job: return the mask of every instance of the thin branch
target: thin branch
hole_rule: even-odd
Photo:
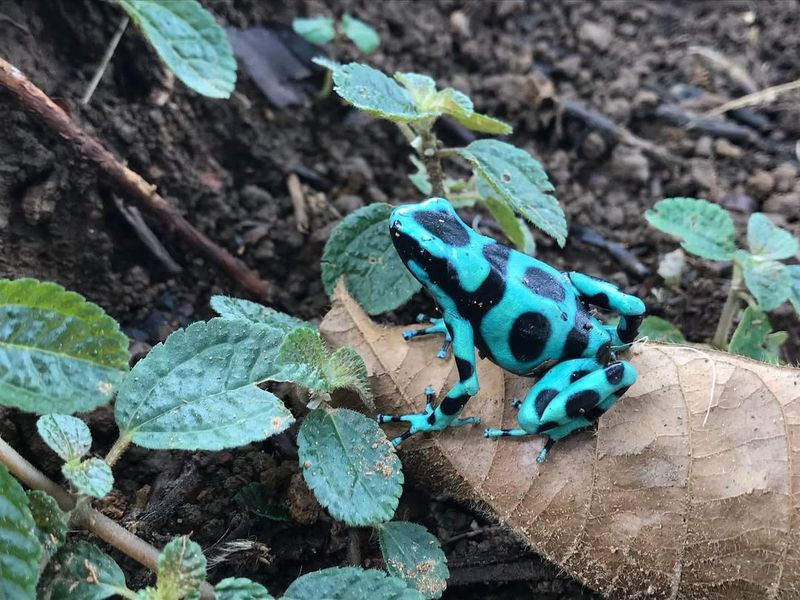
[[[65,512],[74,511],[70,519],[71,525],[88,530],[107,543],[135,560],[153,572],[157,572],[157,562],[160,551],[84,502],[76,506],[75,498],[45,475],[23,457],[0,436],[0,463],[4,464],[14,476],[29,488],[44,491],[54,498]],[[207,599],[214,598],[212,586],[204,582],[201,586],[201,597]]]
[[[129,22],[129,18],[126,14],[121,21],[107,48],[105,53],[81,100],[81,104],[86,105],[90,102],[92,96],[100,82],[127,27]]]
[[[773,102],[779,95],[787,92],[800,89],[800,78],[792,81],[769,87],[764,89],[725,103],[720,106],[705,113],[705,116],[714,116],[723,114],[729,111],[765,103]]]
[[[114,184],[121,194],[157,220],[169,231],[173,231],[216,265],[243,288],[264,302],[271,303],[275,301],[275,290],[226,251],[193,226],[146,181],[138,174],[127,167],[98,141],[83,131],[71,117],[11,64],[0,57],[0,85],[10,91],[24,107],[30,111],[56,134],[73,145],[81,155],[96,165],[104,176]]]
[[[742,288],[742,269],[734,260],[732,277],[727,298],[722,310],[716,330],[711,342],[712,346],[722,350],[727,350],[729,334],[732,326],[733,321],[740,307],[740,299],[739,295]]]

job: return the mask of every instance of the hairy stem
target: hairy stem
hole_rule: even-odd
[[[425,165],[432,188],[432,195],[441,197],[445,195],[444,188],[444,175],[441,163],[441,160],[437,146],[438,141],[430,126],[422,130],[421,135],[421,157]]]
[[[112,468],[131,444],[131,440],[129,437],[120,435],[115,442],[104,459],[105,462]]]
[[[129,168],[97,140],[88,134],[60,107],[18,69],[0,57],[0,87],[7,89],[25,109],[29,111],[62,141],[66,141],[85,158],[95,165],[103,176],[112,183],[117,191],[158,221],[166,230],[177,234],[246,290],[261,300],[270,303],[277,302],[277,291],[227,251],[219,246],[188,222],[179,211],[158,193],[155,187]]]
[[[92,508],[88,501],[76,503],[76,499],[41,472],[0,437],[0,460],[16,478],[30,488],[44,491],[53,497],[65,512],[73,511],[70,517],[70,524],[75,527],[86,529],[110,545],[132,558],[151,571],[156,572],[159,550],[96,510]],[[207,582],[201,586],[201,597],[209,599],[214,597],[212,588]]]
[[[121,21],[105,52],[97,69],[88,86],[86,91],[81,99],[82,105],[88,105],[93,94],[100,82],[126,29],[129,22],[129,18],[126,14]]]
[[[716,330],[711,342],[712,345],[722,350],[726,350],[728,345],[728,339],[733,321],[740,307],[740,294],[742,287],[742,269],[734,260],[732,277],[728,295],[724,304]]]

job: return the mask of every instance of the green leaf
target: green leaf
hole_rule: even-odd
[[[436,111],[436,101],[438,93],[436,87],[436,83],[434,79],[427,75],[411,72],[396,72],[393,77],[398,82],[408,91],[417,109],[426,112],[438,115]]]
[[[68,413],[91,410],[109,400],[116,386],[123,378],[128,368],[127,338],[120,332],[118,324],[94,304],[87,302],[83,297],[56,284],[29,279],[8,280],[0,279],[0,405],[11,406],[30,412],[43,413],[53,412]]]
[[[506,143],[490,139],[482,139],[471,143],[465,148],[460,150],[460,154],[471,163],[475,171],[493,191],[499,200],[503,201],[538,228],[556,239],[559,245],[563,247],[567,233],[566,217],[553,194],[554,189],[540,163],[523,150]]]
[[[265,587],[247,578],[233,577],[221,580],[214,588],[216,600],[274,600]]]
[[[508,124],[498,119],[476,112],[474,112],[468,116],[463,116],[454,114],[450,116],[463,126],[473,131],[496,135],[507,135],[513,133],[513,128]]]
[[[727,212],[719,206],[705,200],[682,197],[663,199],[656,203],[652,209],[646,211],[645,217],[652,226],[666,233],[677,236],[683,240],[681,246],[687,251],[701,257],[713,260],[731,260],[736,249],[734,237],[735,233],[733,223]]]
[[[291,513],[286,507],[276,504],[272,500],[269,489],[263,484],[256,482],[251,482],[240,489],[235,498],[241,502],[249,511],[257,516],[266,518],[276,521],[292,521]]]
[[[452,88],[446,88],[438,93],[438,107],[442,114],[458,118],[468,119],[474,112],[474,108],[472,100],[464,93]]]
[[[378,47],[380,43],[380,39],[377,32],[365,22],[344,13],[341,23],[344,35],[348,37],[360,51],[368,54],[374,52]]]
[[[777,226],[763,213],[753,213],[748,221],[747,234],[748,244],[752,254],[762,259],[769,259],[780,260],[790,258],[798,252],[798,242],[791,233]]]
[[[32,490],[27,492],[29,506],[35,525],[35,534],[41,545],[45,560],[49,560],[66,541],[67,525],[65,514],[54,499],[44,491],[38,490]]]
[[[417,592],[407,587],[403,581],[376,570],[367,570],[355,567],[333,567],[304,575],[295,580],[286,591],[282,600],[412,600],[418,600],[423,597]]]
[[[393,246],[389,231],[388,219],[393,207],[382,203],[376,203],[361,208],[344,218],[332,232],[324,250],[321,261],[322,279],[326,292],[331,295],[339,278],[344,275],[346,288],[356,300],[369,314],[374,315],[396,309],[406,303],[422,287],[404,266]]]
[[[114,560],[94,545],[83,541],[65,544],[48,564],[44,572],[39,586],[40,598],[44,600],[102,600],[116,595],[121,591],[127,590],[124,574]]]
[[[396,510],[404,479],[400,461],[393,447],[375,421],[357,412],[345,409],[338,409],[330,411],[313,410],[304,419],[298,434],[299,459],[306,482],[313,491],[321,505],[327,508],[331,516],[352,526],[363,526],[390,520]]]
[[[229,98],[236,82],[236,63],[224,31],[216,22],[213,16],[195,0],[117,0],[118,4],[122,7],[141,30],[168,68],[185,84],[200,94],[214,98]]]
[[[44,441],[60,458],[66,462],[82,458],[90,450],[92,439],[91,433],[87,425],[81,419],[67,415],[51,414],[40,417],[36,424],[38,432]]]
[[[493,218],[496,220],[506,237],[520,250],[524,251],[526,239],[520,224],[511,208],[505,203],[492,197],[483,200]]]
[[[28,498],[21,486],[8,471],[4,465],[0,463],[0,598],[33,600],[39,575],[38,563],[42,550],[37,537],[36,525],[28,504]]]
[[[786,340],[788,335],[785,331],[773,332],[767,316],[764,312],[752,307],[747,307],[743,312],[740,322],[731,339],[728,349],[731,353],[747,356],[760,361],[775,364],[779,364],[779,348]]]
[[[119,390],[115,406],[115,416],[122,434],[129,437],[140,446],[157,449],[215,450],[242,445],[269,437],[286,429],[295,419],[276,396],[257,387],[257,383],[270,379],[276,374],[273,362],[282,340],[281,333],[272,328],[254,327],[247,322],[215,318],[208,322],[195,323],[170,335],[165,342],[154,347],[145,358],[138,362]]]
[[[638,337],[642,338],[646,337],[651,341],[671,343],[685,343],[686,341],[682,333],[676,326],[665,320],[656,316],[648,316],[642,322],[639,328]]]
[[[422,195],[429,196],[432,192],[432,185],[429,180],[426,166],[423,161],[419,159],[416,155],[410,155],[409,158],[413,165],[416,167],[417,171],[408,175],[409,178],[412,183]]]
[[[338,389],[347,389],[357,393],[360,399],[370,408],[375,408],[368,382],[367,370],[363,360],[352,348],[341,347],[329,356],[317,331],[309,328],[298,328],[289,334],[281,346],[275,365],[280,368],[279,379],[298,383],[316,391],[330,393]]]
[[[743,250],[738,250],[735,254],[736,261],[741,265],[746,285],[755,298],[762,310],[767,311],[775,309],[787,299],[791,292],[791,278],[786,265],[774,260],[764,260]]]
[[[381,525],[378,529],[380,546],[385,565],[389,574],[405,581],[411,587],[415,588],[426,598],[440,598],[446,588],[449,575],[446,558],[437,538],[428,532],[426,528],[418,524],[407,522],[394,521]]]
[[[312,44],[323,45],[331,41],[335,36],[334,22],[332,18],[328,17],[315,17],[313,18],[295,18],[292,22],[292,27],[295,33],[296,33]]]
[[[790,265],[786,267],[790,278],[790,290],[789,299],[798,315],[800,315],[800,265]]]
[[[156,589],[159,596],[165,599],[177,599],[197,595],[201,584],[206,580],[206,559],[199,545],[187,536],[181,536],[172,540],[164,547],[159,556],[157,566],[157,584]]]
[[[97,458],[90,458],[82,462],[76,460],[62,464],[62,472],[64,476],[72,482],[79,491],[90,496],[98,498],[102,498],[110,492],[113,486],[114,479],[111,469],[108,464],[101,459]]]
[[[366,65],[357,63],[339,64],[326,60],[321,60],[315,58],[314,62],[332,70],[335,91],[348,103],[365,112],[374,116],[397,122],[406,122],[438,116],[434,113],[420,111],[409,92],[383,73]]]
[[[223,319],[248,321],[254,324],[263,325],[277,329],[286,334],[299,327],[306,327],[315,328],[313,324],[265,306],[244,299],[229,297],[221,295],[213,295],[210,300],[210,305]]]

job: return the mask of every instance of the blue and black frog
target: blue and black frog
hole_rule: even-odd
[[[577,272],[562,273],[547,264],[475,232],[462,221],[447,200],[435,197],[420,203],[396,207],[388,220],[393,243],[404,264],[432,295],[443,315],[427,328],[403,332],[407,341],[418,335],[442,333],[445,337],[440,357],[452,346],[459,379],[434,408],[435,394],[431,388],[426,389],[426,409],[423,413],[398,416],[379,415],[379,422],[408,421],[410,429],[393,440],[395,446],[415,433],[480,422],[477,417],[459,417],[469,398],[477,393],[479,386],[475,365],[475,347],[480,356],[517,375],[534,375],[544,372],[522,402],[515,399],[519,429],[485,429],[485,437],[543,434],[550,438],[536,460],[542,463],[554,442],[597,419],[627,391],[637,377],[632,364],[615,358],[614,350],[623,349],[634,340],[646,310],[642,299],[624,293],[611,283]],[[617,326],[604,325],[591,314],[589,305],[618,312],[621,317]]]

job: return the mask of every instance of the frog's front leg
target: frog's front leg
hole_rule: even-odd
[[[407,342],[417,336],[440,333],[444,334],[444,340],[442,346],[436,356],[441,359],[446,359],[448,351],[452,343],[452,338],[445,324],[444,319],[440,318],[429,318],[422,314],[417,315],[417,323],[429,322],[431,326],[421,329],[416,329],[406,330],[402,332],[403,337]]]
[[[536,460],[540,463],[544,461],[553,443],[576,430],[587,426],[610,408],[636,380],[636,372],[632,365],[625,361],[613,362],[606,366],[591,357],[565,361],[554,366],[530,390],[520,408],[518,418],[520,429],[485,429],[485,437],[518,436],[545,434],[550,438]]]
[[[569,272],[568,277],[583,299],[591,305],[606,309],[612,310],[620,314],[619,324],[615,327],[605,327],[611,337],[611,347],[619,347],[626,346],[632,342],[638,333],[638,329],[644,317],[646,308],[644,302],[639,298],[625,293],[612,283],[584,274],[576,272]]]
[[[391,441],[396,446],[415,433],[427,431],[438,431],[450,427],[481,423],[478,417],[457,418],[471,396],[477,393],[479,386],[475,365],[474,338],[471,323],[459,317],[448,320],[448,328],[452,333],[453,348],[459,379],[447,393],[437,407],[433,408],[433,390],[426,387],[426,408],[423,413],[403,415],[377,415],[378,423],[403,421],[410,424],[408,431]]]

